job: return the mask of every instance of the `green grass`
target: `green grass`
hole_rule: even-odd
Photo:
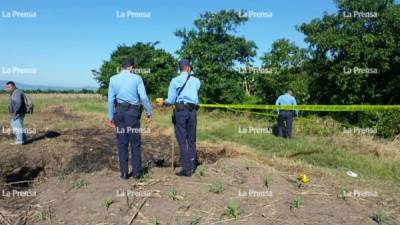
[[[214,181],[216,182],[211,183],[210,188],[210,192],[212,192],[216,194],[218,194],[222,193],[225,189],[224,184],[218,181]]]
[[[104,200],[103,201],[101,205],[102,207],[106,208],[107,211],[114,202],[115,201],[111,198],[108,198]]]
[[[241,211],[240,204],[238,202],[234,201],[230,201],[225,209],[225,211],[224,215],[228,217],[229,218],[235,218],[235,219],[239,217],[241,213]]]
[[[189,222],[189,225],[195,225],[200,224],[201,218],[202,217],[196,216],[192,216]]]
[[[149,223],[149,225],[160,225],[160,223],[157,218],[153,218]]]
[[[248,146],[267,156],[275,156],[289,158],[307,164],[323,168],[330,169],[342,174],[348,170],[356,171],[362,179],[377,180],[394,184],[400,184],[400,163],[396,160],[388,158],[379,158],[374,154],[360,154],[359,152],[334,145],[329,137],[316,137],[295,133],[293,139],[289,140],[277,137],[271,134],[243,134],[238,132],[239,126],[266,127],[272,126],[270,121],[257,119],[250,119],[234,115],[229,115],[220,116],[215,113],[203,113],[199,118],[198,140],[217,143],[224,142],[232,142]],[[294,126],[297,125],[295,121]],[[359,146],[352,146],[356,148]]]
[[[175,188],[171,189],[167,194],[167,195],[170,199],[174,201],[177,200],[177,192]]]
[[[78,189],[83,188],[88,186],[88,182],[84,179],[82,178],[80,178],[76,180],[73,183],[73,188]]]
[[[269,157],[273,156],[286,158],[305,165],[330,171],[335,175],[346,177],[345,171],[351,170],[359,174],[361,179],[371,182],[376,182],[400,188],[400,164],[397,158],[388,156],[379,157],[373,153],[374,146],[370,146],[370,151],[361,151],[360,146],[355,143],[351,143],[345,147],[333,143],[334,135],[341,132],[340,124],[336,123],[330,118],[318,118],[314,116],[307,119],[294,119],[294,138],[290,141],[276,137],[272,134],[240,133],[239,128],[253,127],[258,128],[270,128],[275,126],[277,118],[271,117],[257,116],[220,110],[208,111],[202,108],[198,114],[197,140],[215,143],[234,143],[249,147],[258,153]],[[31,95],[35,105],[36,113],[26,117],[26,126],[40,129],[50,125],[50,128],[64,129],[82,127],[104,126],[107,118],[107,106],[105,98],[97,95],[61,94],[48,94]],[[62,105],[74,113],[82,117],[77,121],[59,121],[53,119],[50,123],[40,114],[40,110],[45,109],[51,105]],[[152,124],[157,129],[172,129],[170,114],[171,108],[162,111],[155,109]],[[8,127],[9,121],[7,110],[7,95],[3,94],[0,97],[0,122]]]
[[[290,204],[290,209],[292,210],[300,208],[302,205],[303,207],[304,202],[304,198],[302,196],[298,196],[300,197],[297,197],[294,199],[293,200]]]
[[[24,123],[25,127],[34,128],[38,130],[45,130],[45,128],[54,129],[66,129],[87,128],[95,126],[102,126],[106,123],[107,117],[107,104],[104,98],[98,95],[92,94],[29,94],[35,106],[34,113],[26,116]],[[9,117],[7,109],[8,100],[8,95],[4,94],[0,94],[0,123],[4,126],[9,126]],[[77,117],[78,119],[73,120],[61,118],[57,118],[57,115],[50,114],[45,116],[41,113],[51,106],[63,106],[67,114]],[[105,119],[99,120],[99,117]]]
[[[107,106],[105,102],[104,102],[101,104],[100,104],[96,101],[79,101],[73,103],[71,108],[76,111],[84,112],[89,113],[107,112]]]
[[[263,178],[263,185],[268,188],[269,188],[271,183],[272,179],[270,176],[266,175],[264,175]]]
[[[141,183],[142,182],[148,182],[151,178],[151,171],[146,168],[146,169],[143,170],[142,174],[141,174],[139,179]]]
[[[201,166],[198,166],[195,172],[195,175],[199,177],[201,177],[205,175],[205,166],[203,165],[199,165]]]
[[[382,224],[386,222],[386,215],[382,212],[375,212],[371,217],[373,221],[374,221],[378,224]]]
[[[38,222],[43,222],[49,220],[50,216],[48,212],[46,211],[36,211],[34,215],[33,216],[35,221]]]

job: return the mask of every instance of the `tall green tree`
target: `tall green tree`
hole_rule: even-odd
[[[356,1],[344,0],[337,0],[338,13],[326,14],[321,18],[317,18],[308,23],[304,23],[298,27],[298,30],[306,35],[305,41],[309,43],[312,54],[311,65],[308,72],[312,78],[310,92],[315,103],[324,104],[396,104],[400,103],[400,56],[400,7],[391,0],[360,0]]]
[[[195,75],[202,80],[201,96],[205,102],[231,103],[243,101],[245,94],[243,84],[245,75],[234,69],[238,66],[251,62],[256,53],[256,46],[254,42],[248,41],[243,37],[237,36],[237,28],[246,22],[248,18],[240,16],[239,12],[232,10],[223,10],[216,13],[208,12],[200,15],[200,18],[194,21],[195,28],[190,30],[182,29],[175,32],[176,36],[182,38],[182,46],[177,52],[181,58],[187,58],[193,62]]]
[[[307,103],[310,96],[308,90],[309,79],[307,74],[304,69],[308,60],[307,50],[300,48],[293,43],[286,39],[279,39],[273,43],[270,51],[264,54],[261,58],[263,71],[262,69],[260,73],[256,73],[256,94],[266,103],[273,104],[277,97],[282,94],[288,89],[292,89],[294,92],[299,103]]]
[[[164,96],[167,92],[168,86],[171,78],[177,74],[177,63],[175,58],[169,53],[162,49],[156,48],[158,42],[152,43],[143,43],[139,42],[131,46],[122,45],[117,47],[117,49],[110,55],[110,60],[103,62],[99,71],[92,70],[95,78],[100,85],[99,92],[103,94],[107,93],[110,78],[121,70],[121,62],[126,57],[130,57],[134,59],[135,67],[134,73],[141,75],[145,84],[148,95],[155,96]]]

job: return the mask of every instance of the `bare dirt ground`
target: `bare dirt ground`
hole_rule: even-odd
[[[200,164],[197,174],[189,178],[176,177],[171,168],[171,136],[161,132],[142,135],[143,165],[149,168],[148,174],[140,181],[131,180],[126,181],[119,178],[117,152],[114,134],[108,128],[89,129],[40,130],[36,135],[28,137],[32,140],[28,145],[20,146],[9,145],[13,137],[4,134],[0,135],[0,141],[4,144],[0,152],[1,173],[2,183],[0,201],[0,224],[119,224],[206,224],[333,224],[376,224],[377,218],[373,218],[373,213],[382,210],[390,213],[391,217],[385,224],[400,224],[398,219],[399,209],[397,202],[387,201],[384,197],[364,196],[340,196],[337,184],[328,177],[318,174],[310,174],[311,182],[300,186],[296,178],[299,171],[292,169],[279,171],[267,164],[267,159],[248,152],[243,152],[230,145],[202,143],[198,143],[198,160]],[[231,207],[231,213],[226,211],[231,202],[236,202],[239,208]],[[174,158],[175,165],[179,166],[178,161],[179,157],[177,153]],[[80,117],[71,117],[67,118],[78,122]],[[61,117],[64,112],[57,109],[54,113],[59,113]],[[237,218],[228,217],[237,213]]]

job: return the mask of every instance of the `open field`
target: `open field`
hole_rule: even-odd
[[[294,123],[294,138],[290,141],[276,137],[269,132],[275,127],[275,121],[253,115],[233,112],[200,110],[198,116],[198,159],[201,164],[196,175],[190,178],[178,178],[171,171],[171,148],[175,145],[170,120],[170,109],[155,109],[153,121],[149,124],[141,122],[146,131],[142,136],[143,164],[149,167],[149,174],[140,182],[119,180],[117,150],[114,131],[106,126],[106,102],[102,96],[91,94],[31,94],[35,104],[35,113],[26,117],[25,127],[36,132],[27,136],[33,141],[23,146],[13,146],[11,136],[4,132],[9,127],[8,116],[6,109],[7,95],[0,95],[0,124],[3,131],[0,135],[0,168],[2,191],[0,198],[0,224],[127,224],[135,214],[134,224],[217,224],[400,224],[400,160],[399,143],[370,136],[344,134],[339,124],[328,118],[297,119]],[[299,173],[307,174],[312,182],[300,186],[296,178]],[[7,193],[22,193],[26,192],[33,196],[7,196]],[[345,175],[348,170],[356,172],[360,177],[352,178]],[[175,149],[174,162],[178,168],[179,150]],[[260,127],[264,132],[251,132]]]

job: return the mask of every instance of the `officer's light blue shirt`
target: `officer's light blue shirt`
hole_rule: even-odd
[[[198,105],[198,92],[200,88],[201,83],[199,79],[191,75],[186,85],[183,90],[180,94],[177,100],[176,99],[178,92],[185,82],[187,78],[188,74],[187,72],[182,72],[181,74],[171,80],[168,91],[168,97],[165,102],[167,105],[171,105],[175,103],[175,99],[177,103],[178,102],[184,102],[185,104],[189,103]]]
[[[142,103],[145,109],[147,115],[151,115],[151,105],[146,92],[144,84],[142,78],[138,75],[131,73],[127,70],[123,70],[119,73],[111,77],[108,92],[108,109],[109,119],[112,120],[114,116],[114,102],[116,98],[119,103],[129,102],[130,104],[137,105]]]
[[[296,99],[292,96],[287,93],[286,94],[279,96],[277,100],[276,99],[276,104],[274,105],[297,105]],[[296,114],[298,114],[298,111],[296,111]],[[279,113],[279,110],[276,111]]]

